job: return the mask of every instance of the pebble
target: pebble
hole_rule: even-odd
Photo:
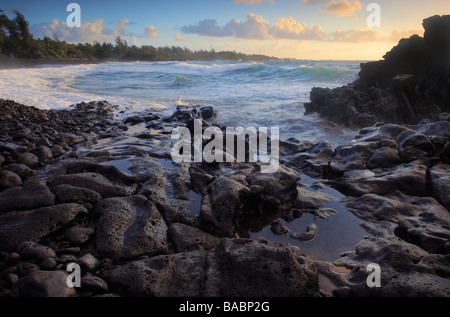
[[[18,253],[24,258],[30,258],[30,259],[38,261],[40,263],[42,262],[49,257],[56,257],[56,254],[54,250],[50,248],[40,244],[33,242],[27,241],[19,244],[17,248]]]
[[[6,263],[10,265],[13,265],[19,263],[20,259],[20,255],[18,253],[12,252],[13,253],[9,253],[6,259]]]
[[[70,242],[75,245],[81,245],[88,241],[95,231],[94,230],[90,228],[73,227],[67,230],[65,235],[66,237],[69,241]]]
[[[77,260],[77,263],[81,266],[82,270],[86,271],[87,272],[93,272],[98,268],[101,263],[102,262],[91,254],[85,254]]]

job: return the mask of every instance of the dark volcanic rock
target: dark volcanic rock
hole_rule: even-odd
[[[155,255],[169,252],[168,232],[168,228],[157,208],[143,196],[131,196],[122,198],[109,198],[102,201],[97,205],[96,209],[100,218],[97,224],[96,233],[96,242],[97,250],[100,254],[115,259],[122,259],[133,258],[140,255]]]
[[[430,175],[434,197],[445,207],[450,210],[450,165],[440,164],[430,169]]]
[[[64,204],[55,206],[19,212],[10,212],[0,216],[0,250],[15,251],[17,245],[24,241],[29,241],[38,242],[43,238],[67,226],[79,216],[88,213],[87,209],[84,206],[76,204]]]
[[[362,127],[373,125],[377,122],[417,124],[424,118],[439,121],[441,113],[450,111],[450,62],[448,58],[450,54],[450,15],[428,17],[423,22],[425,33],[423,38],[417,35],[401,40],[398,45],[385,55],[381,61],[362,63],[358,80],[349,85],[333,89],[323,88],[313,88],[310,95],[310,102],[305,104],[306,114],[316,112],[328,120],[342,125]]]
[[[40,179],[29,179],[20,187],[13,187],[0,192],[0,213],[6,213],[4,212],[25,210],[54,205],[55,200],[55,196],[46,185],[46,180]]]
[[[212,182],[208,188],[206,193],[203,197],[200,211],[199,220],[201,224],[201,228],[208,232],[226,237],[232,237],[234,233],[233,221],[235,217],[241,216],[243,207],[247,198],[251,192],[247,186],[226,177],[219,177]]]
[[[127,186],[110,182],[107,178],[100,174],[96,173],[81,173],[79,174],[70,174],[57,176],[50,180],[50,186],[54,188],[59,185],[69,185],[84,188],[99,193],[103,198],[121,196],[128,196],[132,195],[136,191],[136,187]]]
[[[208,254],[208,262],[207,281],[205,287],[205,296],[240,297],[298,297],[317,296],[319,291],[318,284],[318,274],[313,262],[296,248],[288,245],[273,243],[266,240],[223,239],[217,247]]]
[[[29,297],[72,297],[76,295],[76,289],[67,285],[68,275],[67,271],[38,271],[34,272],[27,276],[21,284],[19,289],[22,296]]]

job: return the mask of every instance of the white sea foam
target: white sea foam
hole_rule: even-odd
[[[224,61],[202,62],[110,62],[106,63],[62,66],[44,66],[32,68],[0,70],[0,98],[10,99],[23,104],[43,109],[66,109],[71,105],[84,101],[105,100],[112,104],[121,106],[117,113],[120,117],[151,108],[169,114],[179,105],[210,105],[216,108],[223,123],[232,126],[280,126],[282,135],[289,137],[324,139],[333,140],[342,135],[342,131],[338,134],[316,120],[309,120],[304,114],[302,103],[309,101],[309,93],[313,87],[336,87],[344,85],[353,80],[359,70],[359,62],[282,61],[254,62],[243,61],[237,62]]]
[[[83,78],[92,74],[105,65],[85,64],[87,65],[65,66],[44,66],[32,68],[8,69],[0,70],[0,98],[13,100],[19,103],[43,109],[65,109],[74,104],[85,101],[102,100],[106,100],[113,104],[120,105],[132,109],[153,108],[162,109],[166,109],[167,105],[154,100],[138,99],[140,98],[123,97],[119,95],[108,95],[93,91],[89,92],[76,89],[71,87],[76,83],[83,80]]]

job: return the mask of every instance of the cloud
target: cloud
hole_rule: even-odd
[[[115,24],[115,28],[108,28],[105,24],[103,19],[99,19],[91,21],[86,21],[81,24],[81,27],[69,27],[66,22],[60,21],[53,19],[51,23],[44,23],[30,26],[30,30],[35,37],[42,38],[46,36],[52,38],[55,34],[60,39],[72,43],[91,43],[95,41],[102,42],[114,42],[114,39],[118,36],[126,36],[131,38],[134,43],[138,43],[137,39],[147,37],[154,38],[158,38],[158,29],[152,25],[144,27],[144,32],[140,34],[137,34],[127,31],[127,26],[133,23],[128,19],[121,19]]]
[[[298,4],[306,6],[310,6],[320,3],[328,2],[330,0],[305,0],[302,2],[298,1]]]
[[[361,29],[357,28],[355,28],[345,31],[340,30],[333,32],[327,36],[326,40],[334,42],[351,42],[355,43],[368,42],[383,41],[385,38],[384,34],[380,31],[376,29],[368,28]]]
[[[187,41],[185,37],[184,39],[179,32],[178,32],[174,34],[174,37],[176,41],[183,42]]]
[[[361,2],[360,1],[338,0],[334,1],[334,0],[330,2],[320,10],[323,12],[325,12],[329,14],[335,14],[341,16],[349,16],[354,15],[357,11],[361,10],[363,6]]]
[[[146,37],[153,38],[158,38],[158,32],[157,28],[152,25],[149,25],[144,27],[145,32],[144,32]]]
[[[241,39],[253,39],[257,40],[278,39],[295,39],[299,40],[312,39],[321,39],[324,35],[322,28],[314,25],[309,27],[304,22],[298,22],[291,17],[281,17],[273,27],[262,16],[249,13],[245,22],[243,22],[235,19],[223,26],[220,26],[215,19],[209,19],[201,21],[198,24],[181,27],[181,31],[184,33],[196,34],[201,36],[214,37],[233,37]]]
[[[408,38],[414,34],[423,35],[423,30],[419,30],[401,31],[395,30],[388,34],[383,33],[379,29],[375,29],[367,27],[363,29],[355,28],[345,31],[336,31],[329,34],[325,37],[326,41],[336,42],[359,43],[376,42],[397,43],[403,38]]]
[[[94,42],[92,41],[108,42],[112,41],[114,38],[115,31],[108,28],[103,24],[104,20],[102,19],[91,21],[82,22],[81,27],[69,27],[66,22],[58,21],[57,19],[53,19],[51,23],[34,25],[29,30],[37,37],[42,38],[46,36],[51,37],[54,35],[58,36],[59,38],[68,42]]]
[[[324,38],[325,33],[321,26],[317,25],[313,25],[308,28],[307,24],[303,22],[298,22],[290,16],[291,17],[283,17],[278,20],[276,24],[272,27],[270,32],[274,38],[279,39],[285,39],[308,40],[319,40]]]
[[[130,21],[129,19],[120,19],[116,24],[116,33],[120,34],[121,35],[126,35],[128,34],[126,30],[126,28]]]
[[[302,41],[306,40],[328,42],[362,43],[365,42],[395,42],[404,37],[408,37],[416,33],[421,34],[420,31],[394,31],[388,34],[384,33],[378,29],[370,28],[355,28],[344,31],[340,30],[328,33],[319,25],[313,25],[309,26],[303,22],[297,22],[292,16],[279,18],[273,26],[261,16],[249,13],[245,21],[240,21],[235,19],[222,26],[219,25],[215,19],[203,20],[196,24],[182,27],[181,32],[186,33],[195,34],[209,38],[222,37],[232,37],[240,39],[259,40],[293,40]]]
[[[272,0],[234,0],[234,4],[251,4],[249,5],[256,4],[266,2],[271,3],[269,4],[274,4],[274,1]]]

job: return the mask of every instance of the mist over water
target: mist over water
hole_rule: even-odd
[[[304,116],[303,102],[308,102],[310,90],[314,87],[339,87],[355,80],[359,71],[360,61],[268,61],[260,62],[238,61],[215,61],[211,62],[137,62],[123,63],[115,62],[70,66],[42,66],[34,68],[6,70],[0,70],[1,97],[31,106],[48,109],[61,109],[82,101],[105,100],[127,109],[125,116],[144,109],[152,108],[166,110],[168,115],[179,105],[210,105],[220,112],[219,122],[230,126],[257,127],[280,127],[280,137],[285,140],[292,136],[298,139],[321,140],[326,139],[335,145],[351,140],[355,131],[345,131],[331,126],[314,116]]]

